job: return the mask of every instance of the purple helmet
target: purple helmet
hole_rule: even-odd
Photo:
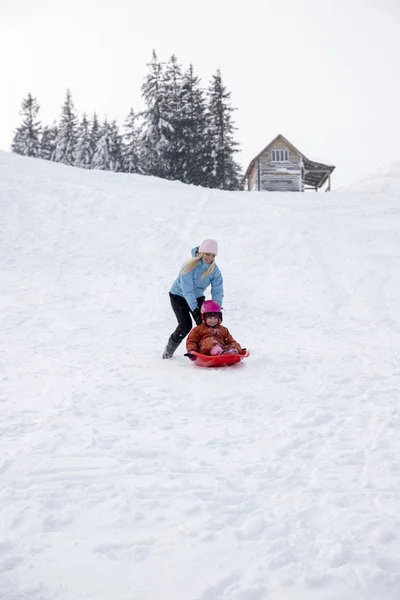
[[[205,322],[205,318],[207,314],[212,313],[217,313],[219,316],[219,323],[223,322],[222,321],[222,315],[221,308],[217,302],[212,300],[205,300],[201,306],[201,310],[203,322]]]

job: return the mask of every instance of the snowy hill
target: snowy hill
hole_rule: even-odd
[[[0,599],[5,600],[398,600],[400,596],[400,420],[399,416],[400,266],[400,186],[394,195],[357,193],[305,194],[223,193],[150,178],[81,170],[0,153],[0,262],[2,334],[0,344]],[[215,237],[220,243],[218,262],[225,279],[224,321],[237,340],[252,351],[246,364],[223,370],[196,369],[183,355],[183,345],[171,361],[161,361],[161,352],[175,324],[168,300],[169,287],[191,247],[206,237]]]
[[[386,168],[381,168],[370,174],[369,176],[354,184],[349,189],[350,191],[374,193],[395,195],[399,196],[400,192],[400,162],[397,162]]]

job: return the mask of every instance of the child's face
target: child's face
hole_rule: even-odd
[[[210,313],[206,318],[206,324],[209,326],[213,327],[217,325],[219,321],[219,315],[216,313]]]

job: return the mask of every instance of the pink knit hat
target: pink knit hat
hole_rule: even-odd
[[[199,248],[199,252],[202,253],[208,253],[217,255],[218,253],[218,242],[212,239],[205,239],[201,244]]]

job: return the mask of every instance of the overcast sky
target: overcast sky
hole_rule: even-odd
[[[42,122],[50,123],[58,117],[68,86],[79,114],[96,112],[122,123],[131,106],[136,110],[143,108],[140,90],[154,48],[162,61],[175,54],[184,68],[192,62],[205,87],[217,68],[221,69],[224,81],[232,96],[241,151],[239,159],[243,167],[280,132],[309,158],[337,165],[331,183],[337,188],[356,181],[375,168],[400,160],[400,0],[258,0],[236,3],[231,0],[149,0],[0,0],[0,55],[2,90],[0,97],[0,149],[9,150],[13,130],[21,121],[18,113],[23,96],[31,91],[41,106]]]

